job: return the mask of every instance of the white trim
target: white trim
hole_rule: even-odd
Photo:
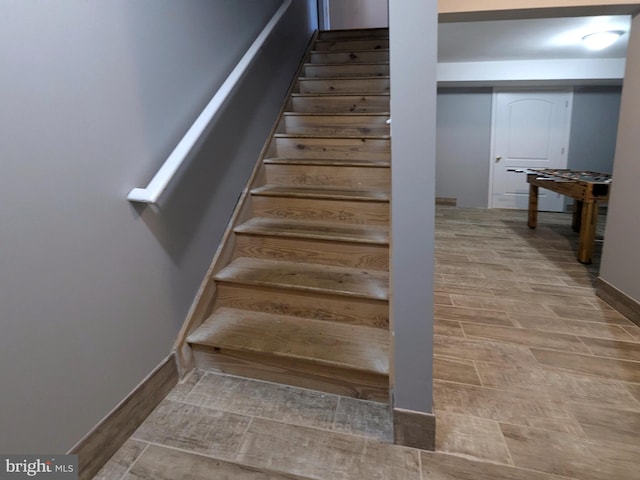
[[[149,183],[146,188],[135,188],[130,191],[127,197],[128,201],[155,204],[199,139],[250,66],[267,39],[288,9],[293,0],[285,0],[246,52],[210,101]]]
[[[459,84],[496,85],[497,82],[512,82],[526,83],[531,89],[535,89],[535,83],[552,82],[556,85],[561,82],[576,84],[581,83],[620,83],[624,77],[626,62],[624,58],[594,58],[590,59],[558,59],[469,62],[437,63],[437,79],[440,84],[454,85]]]
[[[493,208],[492,200],[493,198],[493,181],[494,173],[493,162],[495,158],[495,141],[497,102],[497,94],[501,91],[505,91],[494,87],[492,93],[492,101],[491,120],[490,118],[491,126],[490,153],[489,160],[489,174],[488,197],[488,201],[487,206],[489,209]]]

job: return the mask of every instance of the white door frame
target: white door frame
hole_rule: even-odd
[[[497,118],[497,98],[499,93],[520,92],[534,92],[555,91],[569,93],[571,94],[570,104],[572,113],[573,95],[574,91],[573,87],[550,87],[532,86],[530,87],[494,87],[492,94],[491,131],[489,167],[488,208],[493,208],[493,183],[494,171],[493,164],[496,157],[495,144],[495,138]],[[571,120],[572,115],[567,115],[565,121],[565,133],[566,157],[568,162]]]

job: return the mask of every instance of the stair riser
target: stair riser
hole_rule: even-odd
[[[337,200],[259,196],[252,196],[252,207],[254,215],[271,218],[307,220],[343,223],[348,224],[373,225],[387,226],[389,222],[389,204],[385,202],[372,202]]]
[[[342,116],[338,115],[334,116],[324,115],[319,116],[309,115],[286,115],[280,125],[280,132],[288,134],[333,135],[342,135],[346,136],[359,135],[390,135],[390,129],[386,122],[389,117],[386,115],[371,115],[361,116],[355,115]]]
[[[388,78],[376,78],[370,79],[359,78],[355,79],[326,79],[300,80],[298,84],[298,93],[319,93],[323,94],[338,93],[389,93],[390,87],[390,82]]]
[[[291,100],[291,111],[303,113],[381,113],[390,111],[390,103],[389,96],[385,95],[347,95],[341,96],[294,96]]]
[[[272,185],[301,186],[321,186],[351,188],[357,190],[370,190],[386,192],[390,192],[390,169],[373,167],[344,167],[322,166],[289,165],[265,164],[267,183]]]
[[[312,65],[308,64],[304,66],[302,77],[309,77],[322,78],[335,77],[382,76],[389,76],[390,69],[388,64],[353,64],[331,65]]]
[[[388,50],[374,50],[372,51],[333,52],[312,52],[310,55],[310,63],[319,64],[352,63],[364,63],[389,62],[389,54]]]
[[[237,235],[236,256],[298,262],[375,270],[389,271],[389,252],[387,245],[372,245],[341,242],[331,242],[309,239],[297,239],[282,237],[273,237],[249,235]]]
[[[274,138],[275,149],[274,156],[294,158],[352,159],[371,160],[390,160],[390,139],[384,139],[313,138]]]
[[[282,315],[295,316],[317,320],[336,322],[348,324],[368,326],[387,330],[389,325],[388,310],[388,302],[384,301],[315,294],[280,289],[235,285],[220,283],[217,288],[217,307],[227,307]]]
[[[389,49],[389,42],[388,38],[379,38],[381,39],[367,40],[360,40],[356,39],[350,40],[320,41],[316,42],[313,48],[316,51],[341,51],[364,50]]]
[[[216,349],[195,345],[194,350],[194,355],[197,368],[217,371],[229,374],[316,390],[346,396],[387,403],[389,399],[389,381],[387,376],[367,373],[316,364],[299,360],[283,359],[265,354],[221,349]]]
[[[359,39],[388,38],[389,36],[389,29],[385,28],[371,28],[369,29],[341,30],[332,30],[320,31],[318,35],[318,40],[323,41],[335,41]]]

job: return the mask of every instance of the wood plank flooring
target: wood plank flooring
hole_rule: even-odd
[[[101,479],[168,478],[298,479],[473,480],[634,480],[640,478],[640,365],[637,354],[640,343],[637,327],[595,297],[593,283],[598,270],[598,252],[592,266],[576,263],[577,235],[571,231],[571,215],[543,214],[537,232],[526,228],[526,212],[492,211],[437,207],[436,299],[443,305],[435,310],[435,365],[436,453],[391,445],[391,419],[388,405],[198,370],[178,386],[95,478]],[[524,275],[521,281],[470,287],[470,296],[488,298],[487,303],[457,306],[450,295],[465,295],[457,279],[500,280],[499,272]],[[535,295],[528,302],[526,292],[565,298],[567,306],[577,301],[581,307],[564,307]],[[553,283],[541,285],[533,275],[544,275]],[[534,302],[537,312],[516,306]]]

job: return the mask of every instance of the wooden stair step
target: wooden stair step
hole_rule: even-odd
[[[298,81],[304,81],[320,83],[332,81],[347,83],[348,82],[357,82],[362,83],[371,80],[377,81],[388,80],[390,79],[390,75],[379,75],[357,76],[345,76],[325,77],[321,78],[315,77],[307,77],[303,75],[297,78]]]
[[[311,51],[309,57],[310,63],[319,64],[346,63],[361,63],[384,62],[389,62],[389,49],[377,49],[375,50],[354,50],[341,52],[323,51]]]
[[[390,165],[390,161],[386,160],[353,159],[348,159],[334,158],[330,159],[316,158],[303,158],[281,157],[272,157],[270,158],[265,158],[263,162],[266,164],[301,165],[334,166],[360,166],[384,168],[388,168]]]
[[[389,245],[389,232],[388,227],[360,225],[349,225],[330,223],[288,220],[258,217],[254,217],[234,229],[235,233],[251,235],[265,235],[298,238],[303,238],[356,243]]]
[[[303,76],[315,78],[339,77],[343,76],[348,77],[355,77],[362,76],[366,77],[377,76],[388,76],[390,72],[389,62],[375,62],[373,63],[350,63],[346,64],[342,63],[334,64],[316,64],[306,63],[303,67]]]
[[[234,260],[214,276],[216,281],[221,282],[303,291],[310,293],[314,293],[380,300],[388,300],[388,273],[380,271],[280,261],[240,257]]]
[[[388,331],[364,326],[345,325],[296,317],[292,317],[221,308],[214,311],[211,317],[190,336],[189,340],[197,368],[210,369],[236,375],[385,403],[389,402],[388,349]],[[345,326],[357,329],[344,330]]]
[[[217,299],[215,304],[219,307],[226,307],[270,313],[308,318],[319,320],[361,325],[388,330],[389,326],[389,306],[387,301],[383,300],[320,294],[312,294],[302,291],[226,283],[217,283],[216,288]]]
[[[333,142],[337,139],[375,139],[388,140],[391,138],[389,134],[347,134],[341,133],[337,135],[331,135],[320,133],[280,133],[274,134],[274,138],[287,139],[325,139]]]
[[[367,39],[346,39],[324,40],[317,40],[312,48],[317,51],[333,51],[356,50],[364,50],[389,49],[389,37],[379,37],[381,38]]]
[[[289,111],[305,113],[385,113],[390,111],[390,98],[389,94],[364,94],[360,95],[346,94],[306,94],[294,93],[291,97]]]
[[[297,89],[298,93],[388,93],[390,90],[390,81],[388,76],[380,76],[366,77],[336,77],[330,78],[300,77],[298,80]]]
[[[330,30],[322,30],[318,32],[318,40],[323,41],[345,40],[356,39],[387,38],[389,37],[389,28],[379,28],[352,29]]]
[[[370,202],[384,202],[389,203],[390,194],[385,192],[321,187],[296,187],[273,185],[265,185],[251,190],[252,195],[283,197],[304,198],[339,200],[363,201]]]
[[[346,113],[308,113],[284,112],[279,127],[279,131],[287,134],[310,135],[343,136],[381,135],[390,136],[390,126],[386,123],[389,118],[389,113],[366,113],[362,114]]]
[[[303,318],[227,308],[216,309],[205,322],[188,337],[189,343],[212,347],[223,350],[228,349],[261,353],[319,364],[384,375],[389,375],[389,333],[384,330],[360,325],[354,325]]]
[[[361,137],[342,137],[320,136],[316,137],[304,135],[290,137],[286,136],[274,136],[270,154],[277,157],[316,158],[340,158],[378,160],[390,160],[391,154],[391,142],[388,136],[378,136],[371,138]]]
[[[353,166],[299,165],[267,164],[265,166],[265,183],[269,185],[307,188],[314,187],[345,189],[351,189],[359,191],[378,191],[388,193],[391,187],[391,173],[389,168],[371,167],[364,165]]]
[[[391,112],[380,112],[358,113],[345,112],[343,113],[311,113],[289,112],[283,112],[283,115],[287,117],[314,118],[320,118],[353,119],[363,119],[367,121],[380,117],[388,117]]]
[[[374,201],[359,201],[324,198],[288,197],[264,195],[252,195],[251,200],[251,205],[253,216],[295,220],[329,222],[347,224],[387,226],[390,220],[390,202]]]
[[[235,253],[237,257],[273,260],[359,269],[376,270],[388,272],[389,268],[389,249],[387,245],[345,242],[333,240],[318,240],[310,238],[266,235],[254,235],[236,234]]]

